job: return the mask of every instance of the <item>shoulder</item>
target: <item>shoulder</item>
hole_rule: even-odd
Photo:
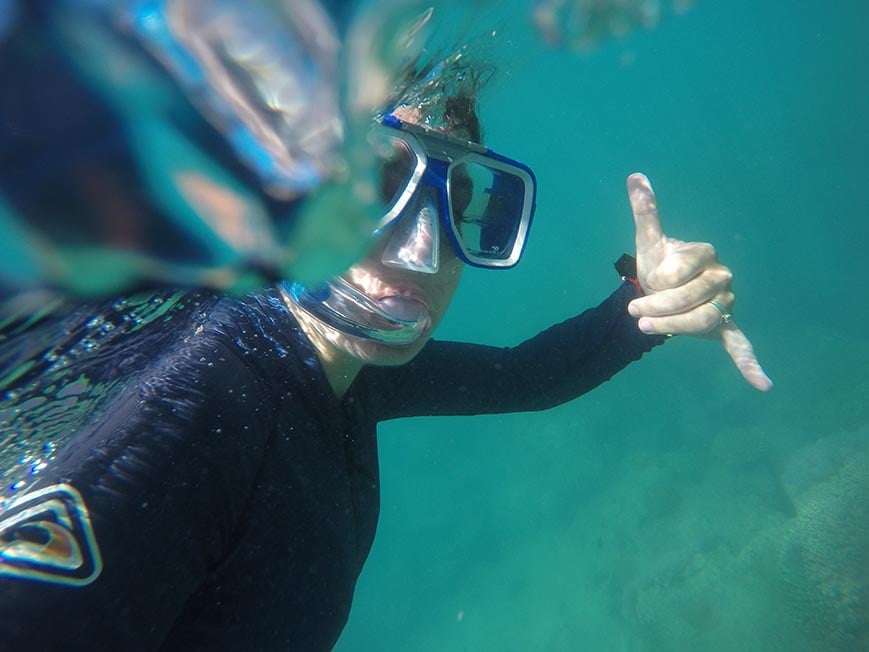
[[[307,343],[278,296],[272,290],[263,290],[243,296],[187,295],[175,302],[138,334],[117,343],[115,351],[107,357],[141,361],[131,366],[125,380],[138,388],[139,398],[152,407],[159,407],[170,422],[183,417],[190,421],[212,421],[216,414],[229,419],[227,412],[236,411],[240,416],[250,412],[250,406],[255,404],[264,415],[289,384],[304,379],[307,359]]]
[[[128,444],[135,441],[209,440],[212,431],[237,432],[259,440],[268,434],[271,409],[295,376],[304,375],[306,354],[286,310],[282,311],[268,291],[244,297],[228,297],[202,292],[168,293],[123,299],[96,306],[81,306],[0,341],[0,424],[5,435],[0,441],[0,478],[12,485],[33,475],[65,450],[102,449],[122,437]]]

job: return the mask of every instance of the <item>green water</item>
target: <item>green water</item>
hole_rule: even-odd
[[[588,396],[549,412],[513,416],[407,420],[381,427],[382,513],[378,535],[338,650],[349,651],[763,650],[869,650],[869,355],[865,249],[869,241],[866,183],[869,176],[868,3],[858,0],[823,3],[763,3],[700,1],[690,12],[581,56],[544,50],[528,33],[503,36],[498,79],[483,100],[482,113],[490,146],[532,164],[541,184],[539,208],[526,259],[513,272],[469,272],[438,337],[510,345],[603,299],[617,284],[611,261],[632,248],[633,226],[623,181],[635,169],[648,174],[658,194],[664,228],[672,237],[713,241],[722,260],[735,270],[736,316],[777,386],[764,396],[744,383],[716,342],[675,338]],[[524,8],[511,13],[505,4],[504,21],[522,21]]]

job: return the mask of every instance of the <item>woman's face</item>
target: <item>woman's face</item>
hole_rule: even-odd
[[[377,302],[394,297],[412,309],[418,307],[427,313],[427,325],[418,339],[409,344],[387,344],[346,334],[320,322],[316,329],[324,336],[322,340],[332,353],[327,357],[352,367],[361,364],[388,366],[405,364],[418,354],[442,319],[456,290],[464,265],[457,257],[441,227],[436,235],[424,228],[417,232],[418,242],[410,247],[410,255],[405,248],[404,253],[413,259],[417,252],[428,252],[427,242],[431,242],[430,237],[439,238],[438,272],[432,274],[388,265],[382,262],[385,250],[390,246],[391,239],[390,230],[383,234],[367,257],[350,268],[342,277],[368,297]],[[403,121],[418,124],[422,119],[417,109],[399,106],[393,114]]]

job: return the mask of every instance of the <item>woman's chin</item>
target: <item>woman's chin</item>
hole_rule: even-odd
[[[364,364],[376,366],[399,366],[410,362],[422,349],[429,338],[427,333],[414,342],[402,344],[389,344],[360,339],[356,344],[354,353]]]

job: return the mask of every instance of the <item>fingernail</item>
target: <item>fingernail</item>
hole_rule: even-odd
[[[635,317],[639,317],[640,315],[640,311],[638,307],[636,306],[634,302],[630,302],[628,305],[628,311],[631,316]]]
[[[646,318],[641,318],[638,322],[638,326],[641,331],[647,334],[653,333],[654,331],[652,323],[650,319]]]

